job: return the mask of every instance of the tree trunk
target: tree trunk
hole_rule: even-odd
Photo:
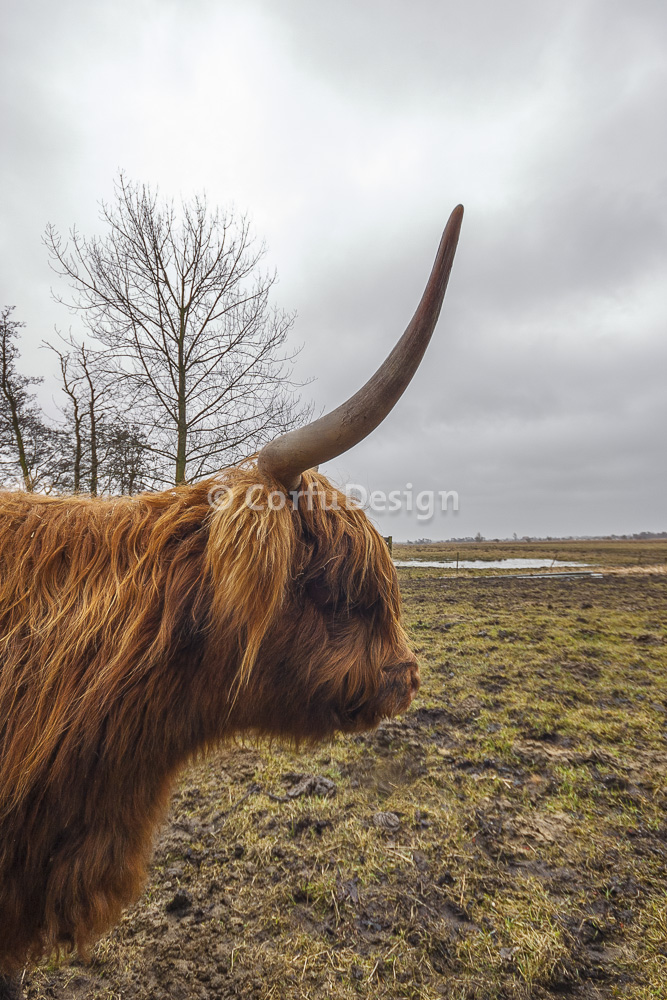
[[[12,422],[17,448],[20,465],[25,489],[29,492],[33,492],[33,478],[30,472],[25,453],[25,449],[16,405],[13,397],[6,393],[11,410]]]
[[[97,399],[92,375],[88,365],[88,359],[86,355],[85,347],[82,344],[81,351],[81,363],[89,388],[90,445],[91,455],[90,484],[90,492],[92,496],[97,496],[98,486],[98,463],[97,440],[96,405]]]
[[[90,409],[90,435],[91,457],[90,488],[90,492],[92,496],[97,496],[98,484],[98,465],[97,442],[97,434],[94,395],[91,394]]]
[[[187,446],[186,382],[185,359],[185,341],[186,311],[182,306],[180,310],[180,323],[178,353],[178,395],[177,402],[178,408],[177,445],[175,479],[176,485],[185,482]]]
[[[33,481],[27,461],[19,417],[19,408],[16,396],[12,386],[11,353],[8,359],[8,344],[11,334],[7,318],[8,313],[4,313],[3,318],[1,346],[2,350],[2,379],[0,387],[10,409],[12,427],[25,489],[29,492],[33,492]]]
[[[78,410],[78,404],[74,399],[74,421],[75,443],[75,453],[73,477],[73,488],[76,494],[80,491],[80,481],[82,450],[81,427],[81,417]]]

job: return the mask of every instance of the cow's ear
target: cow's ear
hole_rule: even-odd
[[[218,624],[227,631],[231,628],[237,636],[240,648],[241,662],[238,678],[239,689],[246,682],[252,671],[263,639],[281,609],[291,574],[295,544],[295,532],[290,505],[278,506],[272,498],[270,487],[248,471],[234,470],[234,478],[230,484],[224,507],[214,511],[211,517],[207,550],[207,569],[213,585],[213,629]]]

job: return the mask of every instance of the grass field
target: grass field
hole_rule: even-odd
[[[44,967],[26,977],[28,997],[170,998],[411,998],[459,1000],[561,996],[665,1000],[667,983],[667,541],[655,542],[492,543],[395,547],[396,558],[438,558],[462,551],[462,558],[557,557],[602,566],[602,578],[492,579],[482,573],[419,568],[399,570],[407,625],[422,665],[422,688],[410,712],[369,735],[343,738],[304,755],[267,745],[229,747],[187,770],[157,844],[150,882],[140,901],[96,950],[93,962]]]

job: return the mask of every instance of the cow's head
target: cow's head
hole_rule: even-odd
[[[227,471],[219,481],[216,508],[210,522],[209,573],[214,585],[213,617],[221,629],[220,648],[236,645],[238,657],[229,708],[230,728],[309,738],[323,737],[337,729],[351,731],[369,728],[407,708],[419,685],[419,668],[400,623],[400,601],[396,572],[386,545],[363,511],[315,470],[320,464],[335,458],[362,440],[384,419],[407,387],[422,358],[438,318],[455,253],[463,212],[459,205],[449,218],[425,292],[411,323],[384,363],[362,389],[332,412],[271,442],[260,452],[255,465]]]

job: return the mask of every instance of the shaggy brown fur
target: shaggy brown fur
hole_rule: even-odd
[[[384,543],[363,513],[318,474],[306,473],[304,483],[341,507],[325,511],[321,499],[271,511],[268,497],[277,484],[261,482],[253,468],[228,470],[221,479],[227,504],[215,509],[207,500],[212,481],[152,495],[108,500],[0,493],[0,973],[9,974],[55,949],[87,949],[143,887],[153,829],[164,813],[174,775],[194,755],[233,733],[252,731],[298,739],[318,739],[335,731],[366,728],[407,707],[419,681],[416,664],[399,623],[399,598],[395,571]],[[246,503],[247,489],[257,482],[253,495],[256,511]]]

